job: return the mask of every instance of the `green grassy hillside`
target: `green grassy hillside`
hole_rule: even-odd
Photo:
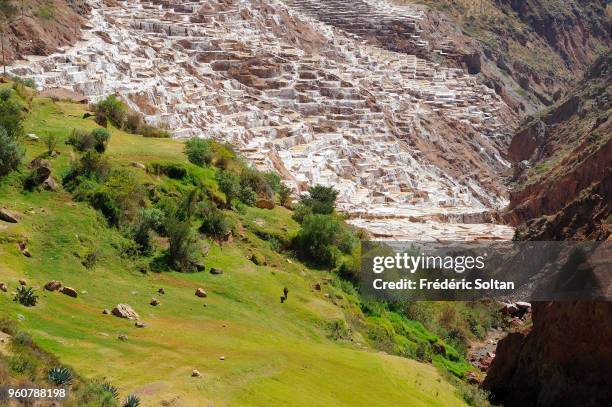
[[[130,393],[138,394],[143,405],[218,406],[444,406],[465,405],[463,398],[434,365],[376,351],[378,338],[368,328],[376,318],[363,316],[357,295],[328,272],[314,270],[279,253],[264,237],[273,234],[292,235],[300,226],[291,219],[291,212],[281,206],[268,210],[251,207],[230,214],[237,226],[232,240],[220,244],[201,237],[199,243],[206,268],[205,273],[151,272],[145,264],[150,260],[124,255],[122,249],[126,239],[119,229],[107,225],[106,219],[86,202],[77,202],[61,187],[56,191],[25,191],[21,185],[28,172],[25,168],[0,180],[0,206],[21,214],[19,224],[0,222],[0,281],[8,284],[8,293],[0,292],[0,315],[18,322],[18,329],[29,332],[37,345],[85,378],[104,378],[118,387],[122,397]],[[114,165],[130,171],[141,183],[179,192],[185,185],[164,176],[156,176],[134,166],[134,162],[146,164],[163,161],[180,162],[214,192],[214,168],[200,168],[186,162],[182,142],[131,135],[114,128],[106,154]],[[65,142],[73,128],[90,129],[98,127],[92,118],[82,118],[88,106],[36,97],[31,98],[24,123],[26,133],[58,136],[57,156],[49,159],[58,182],[76,155]],[[396,343],[409,343],[409,339],[398,340],[400,326],[416,340],[435,342],[440,339],[425,330],[419,322],[403,321],[386,322]],[[0,368],[17,383],[41,379],[12,365],[10,347],[0,348]],[[12,300],[20,278],[40,296],[37,306],[26,307]],[[147,327],[137,328],[132,321],[101,313],[121,303],[130,304]],[[436,355],[433,361],[462,373],[466,365],[448,345],[449,358]],[[49,280],[57,280],[78,291],[78,299],[42,289]],[[27,163],[47,150],[43,141],[24,141]],[[24,256],[18,246],[26,241],[31,257]],[[207,291],[207,299],[194,296],[198,286]],[[255,252],[267,265],[257,265],[250,259]],[[287,302],[278,301],[286,286],[289,290]],[[156,236],[156,244],[163,249],[167,244],[164,238]],[[211,266],[225,271],[220,275],[209,274]],[[95,258],[94,265],[83,266],[87,258]],[[153,297],[161,301],[159,306],[149,305]],[[191,377],[195,368],[202,377]]]

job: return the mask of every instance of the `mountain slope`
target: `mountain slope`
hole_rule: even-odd
[[[234,215],[239,228],[233,241],[222,244],[206,241],[206,273],[142,273],[144,263],[121,253],[126,241],[118,229],[107,227],[102,215],[83,202],[75,202],[65,190],[24,192],[21,185],[25,174],[14,173],[0,183],[0,206],[22,214],[18,224],[0,222],[0,281],[8,283],[9,293],[0,292],[0,315],[21,321],[19,327],[32,333],[37,344],[86,377],[104,377],[117,386],[122,394],[135,392],[146,405],[202,406],[211,403],[215,405],[336,405],[340,406],[377,405],[466,405],[455,388],[448,383],[434,366],[375,351],[376,340],[355,329],[334,336],[333,326],[345,326],[350,319],[364,320],[351,291],[346,289],[330,274],[308,268],[279,254],[259,236],[294,232],[297,226],[285,208],[267,210],[252,208]],[[172,190],[181,183],[137,169],[132,163],[181,162],[203,177],[211,177],[207,170],[186,164],[182,143],[166,139],[147,139],[114,129],[107,154],[113,164],[133,173],[142,183]],[[60,142],[55,149],[60,153],[52,159],[52,173],[56,178],[66,172],[73,154],[70,147],[63,144],[73,128],[95,129],[92,118],[83,118],[86,106],[34,97],[25,123],[26,131],[41,135],[56,134]],[[11,300],[21,278],[41,295],[38,306],[27,308]],[[147,327],[135,328],[134,322],[101,313],[120,303],[131,304]],[[49,280],[58,280],[77,291],[77,298],[41,289]],[[32,159],[47,150],[43,143],[28,141],[27,158]],[[266,265],[256,265],[250,258],[254,252],[264,257]],[[208,298],[198,298],[193,294],[198,286],[207,290]],[[279,302],[284,286],[289,288],[288,301]],[[25,244],[32,257],[25,257],[18,244]],[[209,274],[211,266],[224,270],[222,275]],[[201,377],[191,377],[193,368],[201,371]],[[162,303],[156,307],[149,304],[153,297]],[[94,264],[84,267],[86,258]]]
[[[525,240],[599,240],[606,246],[611,241],[612,163],[612,124],[610,116],[612,112],[612,54],[608,52],[594,63],[581,82],[571,89],[568,96],[538,116],[530,119],[514,137],[509,153],[515,160],[516,189],[511,195],[511,205],[505,217],[519,225],[515,238]],[[608,405],[612,399],[611,387],[612,346],[610,345],[612,308],[612,302],[547,302],[533,305],[533,325],[530,330],[514,333],[499,342],[495,357],[484,383],[497,400],[508,406],[532,406],[575,405],[593,406]]]
[[[532,1],[496,0],[453,0],[427,1],[393,0],[398,4],[427,4],[422,25],[425,29],[423,34],[431,49],[439,48],[447,51],[442,60],[464,67],[471,73],[480,73],[485,83],[492,88],[516,111],[522,114],[533,114],[557,101],[563,94],[600,54],[610,47],[610,9],[606,1],[558,0]]]
[[[610,225],[612,186],[611,170],[612,164],[612,120],[610,116],[612,109],[612,53],[608,53],[597,60],[587,72],[583,80],[574,86],[565,98],[539,116],[528,119],[513,139],[508,154],[514,161],[516,184],[512,192],[509,209],[505,217],[515,224],[528,222],[520,233],[526,238],[537,240],[560,240],[569,238],[576,239],[605,240],[611,234]]]

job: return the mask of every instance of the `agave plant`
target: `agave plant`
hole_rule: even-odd
[[[26,288],[25,286],[18,286],[14,299],[14,301],[18,302],[23,305],[28,307],[35,306],[38,300],[38,296],[35,294],[35,290],[30,287]]]
[[[128,395],[124,403],[123,403],[122,407],[138,407],[140,404],[140,399],[136,396],[137,395],[132,394]]]
[[[73,377],[71,371],[64,367],[55,367],[50,369],[48,373],[48,378],[51,383],[60,386],[69,385],[72,381]]]
[[[115,400],[119,398],[119,393],[117,388],[111,384],[107,382],[103,382],[101,386],[104,391],[111,394]]]

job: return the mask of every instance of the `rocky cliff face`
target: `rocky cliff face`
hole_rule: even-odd
[[[4,57],[7,64],[23,58],[27,55],[48,55],[58,51],[58,48],[68,45],[73,45],[79,38],[82,25],[86,22],[85,17],[89,11],[89,7],[85,1],[77,0],[36,0],[27,2],[5,1],[0,9],[0,19],[6,28],[4,42]]]
[[[563,240],[568,239],[605,240],[612,231],[610,224],[612,189],[612,120],[610,116],[610,108],[612,101],[612,53],[608,52],[597,60],[584,77],[567,95],[554,106],[536,117],[530,118],[515,135],[509,149],[509,158],[513,160],[515,185],[511,195],[509,210],[504,217],[516,226],[522,224],[517,231],[520,238],[534,240]]]
[[[564,99],[540,115],[530,119],[514,137],[508,154],[514,161],[516,188],[511,194],[511,204],[505,218],[518,225],[517,238],[532,240],[612,240],[610,227],[612,194],[612,127],[610,117],[612,97],[610,92],[612,81],[612,53],[608,52],[597,60],[580,83],[573,88]],[[533,304],[533,325],[530,331],[514,333],[499,342],[495,357],[483,386],[491,391],[496,400],[507,406],[608,406],[612,400],[612,346],[610,340],[612,336],[612,302],[549,302]]]
[[[529,333],[513,333],[499,342],[495,357],[484,383],[485,387],[492,390],[496,401],[503,402],[505,407],[522,406],[600,406],[609,405],[612,398],[612,388],[610,380],[612,376],[612,346],[609,340],[612,336],[612,302],[559,302],[557,303],[537,303],[533,305],[533,327]]]
[[[420,26],[430,28],[424,30],[424,40],[433,48],[446,47],[445,52],[437,57],[468,69],[473,74],[481,73],[484,81],[518,112],[530,114],[537,112],[544,106],[549,106],[562,97],[564,89],[574,82],[595,59],[598,53],[610,45],[610,21],[606,13],[606,1],[562,0],[483,0],[479,1],[463,0],[425,0],[427,6]],[[412,3],[408,0],[394,0],[399,4]]]

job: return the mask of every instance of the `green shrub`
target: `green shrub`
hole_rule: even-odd
[[[74,391],[76,401],[78,406],[93,407],[117,407],[119,404],[119,394],[117,388],[105,382],[98,381],[88,382],[88,383]]]
[[[75,150],[81,152],[93,151],[96,145],[96,140],[94,136],[90,133],[84,130],[80,129],[73,129],[71,134],[67,140],[66,139],[66,144],[73,146]]]
[[[328,325],[329,337],[334,340],[350,340],[352,335],[350,328],[344,319],[341,319],[333,321]]]
[[[23,147],[18,142],[15,138],[10,136],[4,128],[0,126],[0,177],[7,175],[18,168],[25,154]]]
[[[59,386],[63,386],[70,385],[73,379],[72,372],[68,369],[64,367],[54,367],[48,371],[48,379],[50,383]]]
[[[11,371],[15,373],[26,377],[32,379],[36,378],[39,362],[35,357],[28,353],[23,352],[19,352],[10,356],[8,362],[8,366]]]
[[[131,228],[132,232],[132,237],[138,247],[139,254],[143,255],[147,255],[152,253],[154,249],[151,233],[155,220],[150,217],[153,212],[148,211],[141,208]]]
[[[170,138],[171,134],[168,130],[161,127],[158,127],[144,123],[138,129],[136,133],[141,135],[147,138]]]
[[[4,128],[9,138],[13,140],[18,140],[24,133],[22,124],[23,120],[23,106],[11,96],[12,93],[9,88],[8,92],[8,96],[4,92],[0,94],[0,127]]]
[[[53,20],[55,17],[55,9],[54,4],[50,1],[40,5],[35,13],[36,16],[43,20]]]
[[[240,188],[239,196],[238,197],[241,202],[248,206],[255,206],[255,205],[257,201],[257,195],[253,189],[248,186],[244,186]]]
[[[124,403],[123,403],[122,407],[138,407],[140,404],[140,399],[136,396],[137,395],[132,394],[128,395]]]
[[[271,186],[268,182],[267,178],[265,174],[253,168],[247,167],[243,169],[240,175],[240,184],[242,189],[250,188],[254,191],[257,196],[267,199],[274,202],[274,192]]]
[[[12,76],[11,79],[14,83],[15,84],[20,84],[26,87],[28,87],[32,89],[36,89],[37,85],[34,79],[30,78],[26,78],[26,79],[18,77],[19,76]]]
[[[336,267],[343,252],[348,253],[356,242],[353,234],[343,223],[333,216],[316,214],[318,215],[309,215],[304,218],[302,226],[294,240],[294,247],[300,257],[317,265],[330,268]]]
[[[168,255],[170,267],[178,271],[193,271],[195,258],[197,247],[197,239],[192,229],[190,220],[180,220],[173,216],[169,216],[166,221],[165,228],[169,242]]]
[[[124,123],[128,112],[128,108],[126,104],[114,95],[110,95],[93,106],[96,114],[96,122],[105,128],[108,122],[119,128],[123,128]]]
[[[220,190],[225,194],[226,198],[226,202],[230,203],[232,199],[237,198],[240,192],[240,181],[237,175],[232,172],[225,170],[219,170],[216,175],[216,179]]]
[[[177,179],[184,179],[188,175],[188,171],[186,167],[182,163],[164,162],[153,162],[148,165],[147,170],[151,173],[158,175],[165,175],[170,178]]]
[[[231,230],[231,224],[228,218],[219,210],[212,207],[202,213],[202,223],[199,229],[200,232],[208,236],[218,240],[226,240],[230,234]]]
[[[34,289],[30,287],[20,286],[17,289],[14,299],[14,301],[18,302],[22,305],[28,307],[35,306],[38,300],[38,296],[36,294]]]
[[[94,207],[102,212],[109,221],[111,225],[117,226],[130,224],[136,217],[140,208],[144,205],[146,196],[144,188],[131,172],[124,170],[114,170],[104,183],[93,195],[91,202]]]
[[[42,138],[47,149],[47,154],[51,156],[54,152],[56,148],[58,140],[58,137],[54,134],[49,134]]]
[[[263,175],[266,180],[272,191],[276,193],[280,191],[282,185],[280,176],[275,172],[271,171],[267,172],[266,171]]]
[[[334,210],[335,203],[338,193],[333,187],[326,187],[321,185],[317,185],[308,189],[308,194],[301,197],[299,204],[303,207],[309,209],[312,214],[331,214]]]
[[[95,141],[94,149],[99,153],[104,153],[106,150],[108,142],[111,136],[110,132],[104,128],[97,128],[91,131],[91,135]]]
[[[213,143],[212,140],[203,139],[197,138],[193,138],[185,142],[185,152],[187,156],[189,161],[194,164],[199,166],[203,166],[212,164],[214,157]]]
[[[282,183],[278,191],[280,205],[288,207],[292,206],[291,205],[291,198],[292,192],[293,192],[291,188],[283,184]]]

